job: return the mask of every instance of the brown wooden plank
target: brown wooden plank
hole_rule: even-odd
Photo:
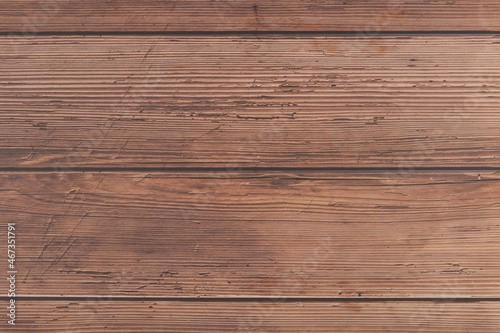
[[[500,36],[454,36],[388,37],[377,38],[276,36],[258,37],[128,37],[124,36],[90,37],[0,38],[5,47],[0,49],[0,167],[187,167],[388,167],[408,169],[415,167],[498,167],[500,156],[500,60]]]
[[[500,308],[498,302],[452,303],[418,302],[314,302],[307,301],[287,302],[226,302],[130,301],[89,299],[85,301],[48,301],[20,300],[19,304],[17,329],[11,331],[16,332],[23,329],[32,332],[163,332],[234,332],[238,331],[277,332],[415,332],[443,333],[448,332],[495,333],[500,330]],[[10,332],[3,320],[0,324],[3,332]]]
[[[18,295],[61,296],[168,296],[173,297],[222,296],[396,297],[500,297],[500,207],[498,203],[500,180],[498,173],[460,173],[438,172],[397,174],[351,172],[347,173],[199,173],[7,173],[0,175],[1,223],[17,222],[18,265]],[[6,280],[0,283],[1,290],[8,290]],[[6,272],[6,259],[0,267]]]
[[[52,0],[44,1],[22,0],[1,0],[0,5],[0,31],[28,34],[36,34],[42,32],[79,31],[151,31],[155,32],[176,31],[357,31],[361,34],[375,34],[379,31],[423,31],[500,30],[500,3],[495,0],[432,0],[428,1],[376,0],[323,1],[283,0],[272,1],[258,0],[234,0],[230,1],[192,0],[171,1],[149,0],[134,1],[130,0]]]

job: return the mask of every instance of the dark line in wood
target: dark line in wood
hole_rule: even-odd
[[[303,36],[313,35],[350,36],[361,36],[365,38],[373,38],[379,36],[404,36],[408,35],[415,36],[426,36],[428,35],[435,36],[486,35],[500,35],[500,31],[479,30],[449,31],[379,31],[375,32],[359,30],[360,31],[266,31],[251,30],[247,31],[105,31],[101,32],[91,31],[43,31],[35,33],[26,33],[18,31],[1,31],[0,36],[26,37],[47,36],[234,36],[263,36],[267,35],[292,36],[298,35]]]
[[[126,296],[122,297],[118,296],[99,296],[17,296],[15,300],[20,301],[26,300],[35,301],[127,301],[153,301],[198,302],[268,302],[277,303],[300,302],[424,302],[447,303],[465,303],[488,302],[500,302],[500,297],[482,297],[478,298],[470,297],[459,297],[455,298],[445,297],[439,297],[393,298],[381,297],[366,298],[368,297],[350,298],[320,297],[220,297],[222,298],[214,297],[143,297],[139,296],[135,297]],[[0,296],[0,300],[5,301],[11,298],[4,296]]]
[[[374,167],[360,167],[358,168],[338,167],[252,167],[248,168],[244,167],[156,167],[79,167],[69,168],[47,167],[8,167],[0,168],[0,172],[7,173],[47,173],[52,172],[69,173],[92,172],[98,173],[103,172],[113,172],[117,173],[122,172],[167,172],[165,173],[174,172],[226,172],[224,173],[239,172],[396,172],[409,173],[422,171],[425,172],[429,171],[434,172],[448,172],[452,171],[463,172],[495,172],[500,171],[500,166],[498,167],[416,167],[410,169],[389,167],[384,167],[380,168]]]

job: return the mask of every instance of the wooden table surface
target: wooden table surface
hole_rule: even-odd
[[[142,0],[0,0],[0,244],[1,332],[468,332],[481,333],[500,332],[500,2],[495,0],[371,0],[234,0]],[[8,241],[15,235],[15,261],[9,261]],[[11,300],[15,299],[15,325],[8,324]],[[5,279],[14,273],[15,283]],[[8,293],[15,285],[15,298]]]

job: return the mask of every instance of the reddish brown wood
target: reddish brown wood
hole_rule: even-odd
[[[419,167],[498,167],[500,159],[500,86],[500,38],[493,36],[427,36],[366,38],[352,37],[261,36],[257,37],[165,37],[127,36],[73,37],[0,38],[7,47],[0,49],[0,102],[4,111],[0,114],[1,127],[0,167],[39,167],[56,168],[79,167],[297,167],[386,167],[408,169]]]
[[[493,0],[366,1],[280,0],[182,0],[178,1],[84,0],[0,0],[0,247],[4,248],[6,222],[16,222],[17,326],[13,331],[1,314],[0,331],[53,332],[465,332],[499,332],[500,263],[499,183],[500,129],[500,61],[500,2]],[[0,279],[1,307],[7,314],[7,279]],[[7,256],[0,258],[0,271],[7,272]]]
[[[447,332],[496,333],[500,328],[499,304],[495,302],[464,303],[420,302],[318,302],[303,301],[283,302],[279,300],[270,302],[249,301],[245,302],[215,302],[135,301],[125,301],[94,298],[83,300],[67,300],[48,301],[24,300],[19,312],[22,317],[15,332],[25,329],[30,332],[134,332],[232,332],[241,331],[264,332],[355,332],[359,333],[418,332],[443,333]],[[0,323],[0,327],[5,328],[4,323]]]
[[[19,251],[18,266],[18,294],[24,296],[151,296],[160,297],[295,296],[348,298],[373,297],[499,297],[500,272],[499,213],[498,199],[500,190],[498,174],[478,172],[369,173],[154,173],[14,173],[1,175],[0,196],[3,220],[17,222]],[[6,259],[0,263],[5,272]],[[6,290],[6,281],[0,284]]]
[[[189,0],[171,1],[149,0],[134,1],[130,0],[48,0],[44,1],[22,0],[1,0],[0,5],[0,31],[34,35],[43,32],[59,32],[63,31],[84,32],[96,32],[117,31],[124,32],[219,31],[353,31],[363,35],[375,35],[380,31],[500,31],[500,3],[495,0],[477,0],[473,1],[459,0],[402,1],[398,0],[365,0],[332,1],[276,0],[272,1],[260,0]]]

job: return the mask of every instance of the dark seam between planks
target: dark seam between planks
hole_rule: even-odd
[[[310,35],[353,36],[359,36],[365,38],[374,38],[378,36],[424,36],[429,35],[438,36],[442,35],[449,36],[472,35],[500,35],[500,31],[486,30],[442,31],[383,31],[373,32],[361,30],[355,31],[265,31],[255,30],[233,31],[104,31],[102,32],[81,30],[83,31],[46,31],[34,33],[25,33],[21,31],[1,31],[0,36],[23,37],[50,36],[132,36],[136,35],[141,36],[264,36],[269,35],[274,36],[278,35],[291,36],[297,35],[304,36]]]
[[[52,172],[56,173],[107,172],[123,173],[128,172],[163,172],[167,173],[174,172],[194,172],[192,173],[215,172],[235,173],[244,172],[403,172],[407,173],[416,172],[448,172],[452,171],[461,172],[496,172],[500,171],[500,167],[416,167],[407,169],[394,167],[372,167],[351,167],[261,167],[240,167],[237,166],[233,167],[79,167],[69,168],[47,167],[6,167],[0,168],[0,172],[7,173],[47,173]]]
[[[135,297],[125,296],[102,296],[97,295],[93,296],[17,296],[15,301],[100,301],[153,301],[186,302],[271,302],[276,303],[301,302],[424,302],[447,303],[465,303],[488,302],[500,302],[500,297],[459,297],[455,298],[451,297],[418,297],[410,298],[406,297],[394,298],[380,297],[366,298],[368,297],[350,298],[320,297],[284,297],[280,296],[272,297],[181,297],[143,297],[139,296]],[[4,296],[0,296],[0,300],[8,300],[11,298]]]

